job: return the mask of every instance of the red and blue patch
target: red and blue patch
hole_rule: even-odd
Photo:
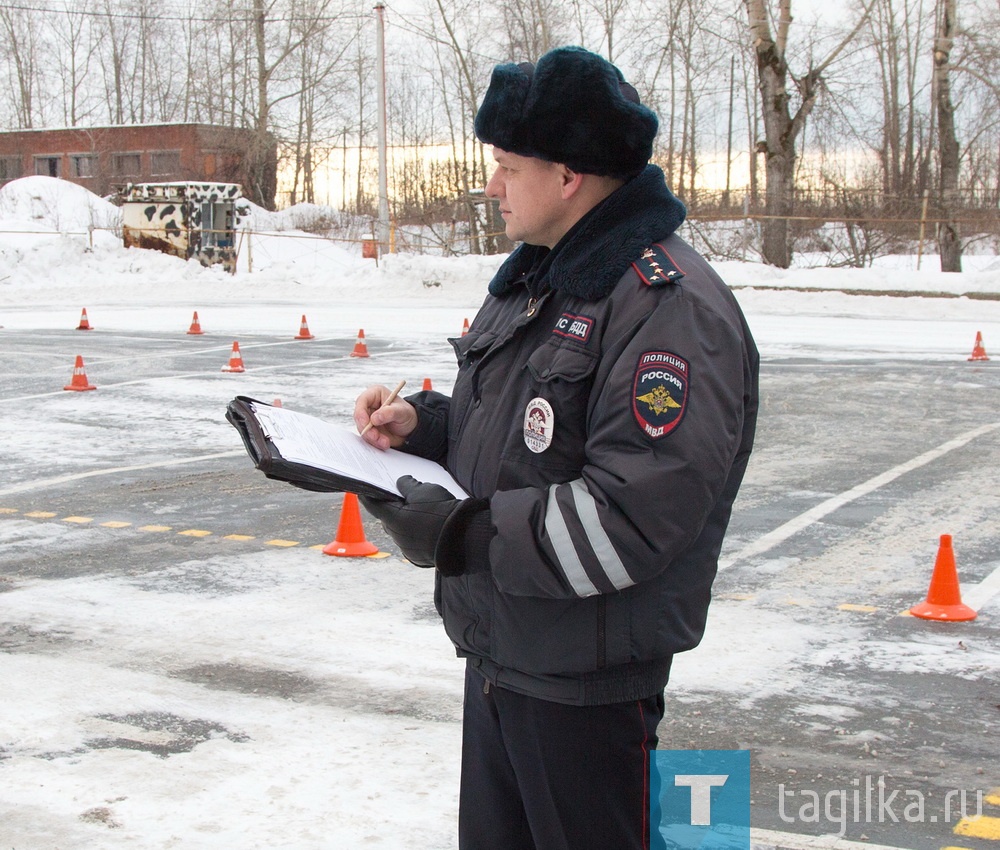
[[[633,382],[632,407],[637,424],[651,438],[658,439],[668,435],[680,425],[687,407],[689,388],[689,365],[687,361],[671,352],[651,351],[640,355]]]

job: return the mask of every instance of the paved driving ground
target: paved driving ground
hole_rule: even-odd
[[[427,333],[392,341],[368,334],[369,359],[350,358],[354,337],[241,337],[245,374],[223,374],[232,338],[104,331],[93,332],[0,330],[0,457],[0,847],[22,849],[138,847],[351,847],[355,835],[374,847],[452,847],[462,674],[430,610],[430,575],[405,564],[367,516],[365,530],[388,557],[351,561],[321,554],[336,532],[340,496],[308,493],[268,480],[252,468],[222,411],[239,392],[345,422],[355,392],[369,383],[430,379],[447,392],[453,363],[448,343]],[[800,836],[836,835],[848,841],[927,850],[948,847],[1000,850],[1000,363],[887,356],[841,360],[804,356],[764,360],[759,443],[733,520],[704,645],[676,661],[661,747],[752,750],[754,838],[763,845],[816,846]],[[941,534],[953,536],[964,601],[980,611],[973,623],[933,623],[904,615],[927,591]],[[65,392],[79,352],[95,392]]]

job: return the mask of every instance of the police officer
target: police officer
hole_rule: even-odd
[[[615,66],[585,49],[563,46],[530,63],[497,65],[474,124],[478,139],[492,146],[496,167],[485,193],[498,201],[508,237],[521,243],[499,268],[469,333],[454,341],[459,369],[451,397],[429,390],[383,406],[390,390],[372,386],[357,399],[354,418],[372,445],[411,452],[444,463],[471,496],[460,500],[436,485],[401,478],[402,501],[365,501],[412,564],[436,568],[435,603],[459,656],[467,659],[458,845],[464,850],[619,850],[649,847],[649,761],[664,710],[663,695],[673,655],[699,644],[722,541],[752,446],[757,410],[758,352],[732,293],[702,257],[675,233],[686,212],[649,159],[658,122]]]

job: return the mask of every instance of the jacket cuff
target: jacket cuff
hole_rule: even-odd
[[[409,435],[403,445],[399,447],[401,451],[433,460],[443,464],[447,453],[448,413],[450,401],[448,397],[433,391],[423,391],[405,398],[417,409],[418,421],[416,429]]]
[[[497,532],[492,523],[488,500],[470,498],[462,501],[444,523],[434,553],[435,566],[444,576],[455,576],[489,569],[489,544]]]

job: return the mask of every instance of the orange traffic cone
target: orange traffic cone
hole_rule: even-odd
[[[989,359],[985,350],[981,332],[977,332],[974,347],[971,355],[968,359],[968,361],[988,361]]]
[[[940,536],[940,544],[926,600],[910,608],[910,613],[919,618],[948,621],[966,621],[975,619],[977,615],[976,611],[961,602],[960,590],[952,544],[952,536],[945,534]]]
[[[245,371],[245,369],[238,342],[234,341],[232,348],[231,356],[228,365],[223,367],[221,371],[225,372],[240,373]]]
[[[366,358],[370,356],[366,346],[364,330],[359,328],[358,336],[353,350],[350,355],[352,357],[364,357]]]
[[[464,336],[468,334],[470,325],[468,318],[464,318],[463,325],[461,336]]]
[[[356,494],[350,493],[345,493],[339,522],[335,540],[322,549],[323,553],[328,555],[349,557],[373,555],[379,552],[378,548],[366,539],[361,520],[358,498]]]
[[[76,355],[75,364],[71,380],[71,384],[64,386],[64,390],[79,391],[96,390],[96,386],[89,383],[85,370],[82,356]]]
[[[314,335],[310,333],[307,322],[306,316],[302,314],[299,333],[293,339],[313,339]]]
[[[200,335],[204,333],[200,325],[199,319],[197,311],[194,311],[192,321],[187,333],[193,335]]]
[[[432,390],[432,383],[430,378],[424,378],[422,388],[423,391],[428,391]]]
[[[82,311],[80,322],[76,329],[79,330],[91,330],[93,329],[89,322],[86,308],[83,308]]]

